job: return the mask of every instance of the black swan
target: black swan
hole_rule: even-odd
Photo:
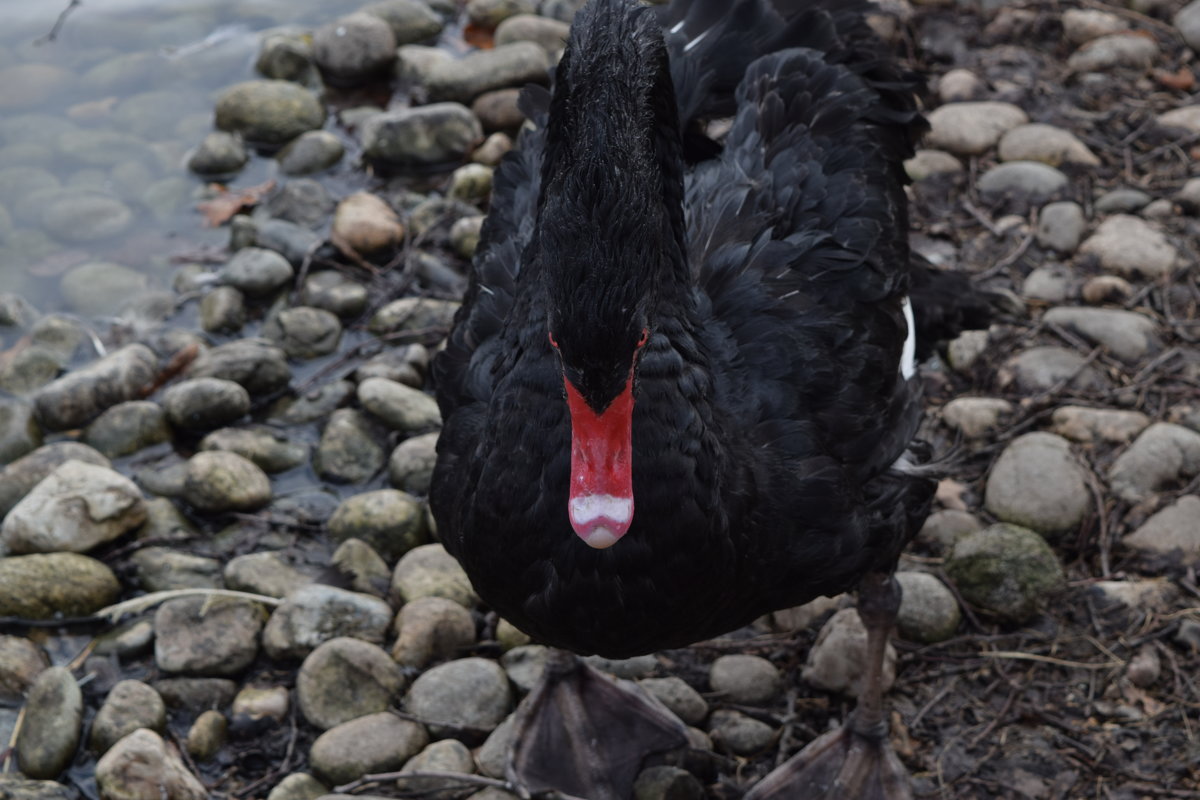
[[[464,566],[483,601],[541,643],[618,658],[683,645],[730,631],[769,611],[860,586],[860,610],[869,632],[869,685],[845,730],[823,737],[751,791],[754,798],[907,798],[906,772],[888,747],[878,674],[900,596],[891,575],[900,551],[927,516],[936,484],[913,440],[922,410],[913,329],[927,323],[929,339],[987,316],[964,278],[932,272],[909,255],[903,165],[924,127],[913,94],[918,81],[883,56],[865,20],[866,0],[677,0],[657,10],[628,0],[594,0],[578,14],[551,91],[528,89],[522,102],[533,125],[500,167],[466,296],[433,373],[444,421],[430,500],[442,543]],[[514,769],[527,789],[553,788],[597,800],[626,797],[641,751],[680,743],[680,732],[655,706],[577,666],[556,664],[528,701]],[[732,120],[717,139],[712,120]]]

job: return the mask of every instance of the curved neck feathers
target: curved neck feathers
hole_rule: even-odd
[[[687,287],[690,281],[684,253],[683,174],[679,125],[666,48],[654,14],[628,0],[594,0],[577,17],[564,55],[557,69],[546,134],[538,212],[538,245],[552,305],[597,304],[600,315],[642,310]]]

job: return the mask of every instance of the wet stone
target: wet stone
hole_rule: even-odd
[[[263,35],[255,65],[255,69],[266,78],[293,82],[304,85],[316,84],[315,66],[313,62],[311,38],[306,31],[292,30],[280,30]]]
[[[278,685],[263,687],[244,687],[235,697],[230,710],[234,717],[246,717],[253,720],[264,719],[272,719],[279,721],[287,719],[289,712],[289,691],[287,687]]]
[[[343,319],[355,318],[365,309],[368,299],[368,291],[364,285],[346,278],[337,271],[328,270],[312,273],[305,282],[301,297],[302,302],[306,305],[326,310]]]
[[[89,262],[76,267],[64,274],[59,284],[59,290],[72,309],[82,314],[92,316],[113,315],[126,304],[131,296],[146,290],[149,284],[148,276],[119,264],[107,262]]]
[[[462,160],[482,137],[482,130],[478,121],[466,107],[456,103],[435,103],[430,105],[396,111],[383,112],[371,118],[362,126],[361,133],[364,156],[369,160],[397,166],[416,166],[444,164]]]
[[[194,455],[188,462],[183,494],[188,503],[203,511],[215,512],[226,511],[253,511],[267,504],[272,496],[270,480],[260,467],[247,459],[232,452],[218,451],[203,451]]]
[[[150,401],[132,401],[111,407],[94,420],[84,431],[84,441],[108,457],[114,458],[130,454],[159,443],[170,441],[171,433],[162,407]]]
[[[405,762],[419,753],[429,741],[429,736],[421,724],[385,712],[372,714],[348,721],[325,732],[313,742],[309,758],[310,765],[314,772],[334,785],[346,783],[366,775],[399,770]]]
[[[389,25],[397,45],[403,45],[427,40],[437,35],[443,28],[442,20],[428,5],[420,0],[384,0],[362,7],[362,11],[380,18]]]
[[[717,709],[711,716],[708,726],[708,730],[717,748],[743,756],[749,756],[763,751],[773,743],[776,733],[775,728],[736,710]]]
[[[0,553],[84,552],[118,537],[142,524],[146,513],[140,490],[132,481],[112,469],[80,461],[68,461],[55,469],[10,510],[0,527]]]
[[[110,749],[118,740],[140,728],[147,728],[162,733],[166,726],[166,707],[160,695],[148,684],[135,680],[123,680],[116,684],[109,692],[92,722],[88,743],[89,748],[97,753],[102,754]]]
[[[420,597],[443,597],[458,603],[466,608],[473,608],[478,599],[465,572],[455,559],[439,544],[429,544],[414,548],[401,557],[393,572],[390,594],[402,602],[411,602]]]
[[[1060,533],[1072,530],[1080,524],[1092,503],[1085,473],[1072,455],[1068,441],[1053,434],[1042,432],[1033,432],[1019,437],[1011,442],[997,460],[988,477],[984,505],[1001,520],[1046,534]]]
[[[1044,539],[1034,532],[1019,526],[1001,523],[967,535],[957,542],[946,563],[946,571],[966,601],[1005,621],[1018,624],[1028,621],[1052,592],[1060,588],[1064,579],[1062,568],[1056,556]]]
[[[136,568],[141,588],[149,592],[193,588],[223,588],[221,563],[217,560],[160,547],[149,547],[138,550],[130,559]]]
[[[184,380],[167,388],[162,394],[162,404],[168,420],[176,427],[191,430],[207,430],[231,423],[245,416],[250,411],[250,395],[244,387],[232,380],[208,377]]]
[[[200,761],[206,761],[212,759],[225,744],[228,737],[228,723],[225,717],[221,712],[212,709],[202,712],[188,731],[185,743],[188,753],[194,758]]]
[[[242,385],[252,396],[272,393],[285,387],[290,379],[290,370],[282,350],[262,340],[244,339],[228,343],[203,352],[192,364],[187,373],[189,378],[213,377],[231,380]]]
[[[69,617],[87,616],[115,601],[121,587],[111,569],[95,559],[73,553],[51,553],[0,558],[0,616],[46,619],[58,615]]]
[[[475,765],[471,752],[466,746],[454,739],[445,739],[432,743],[406,762],[400,773],[423,772],[434,772],[468,774],[475,773]],[[422,777],[400,777],[397,782],[397,789],[433,800],[451,800],[461,792],[462,783],[452,778]]]
[[[278,344],[291,359],[312,359],[335,352],[341,337],[342,327],[336,315],[322,309],[300,306],[283,310],[269,318],[262,328],[264,337]]]
[[[257,247],[248,247],[238,250],[222,270],[221,276],[226,283],[248,295],[262,295],[278,289],[292,279],[294,272],[288,260],[275,251]]]
[[[153,686],[169,707],[198,713],[204,710],[225,707],[231,703],[237,691],[237,684],[231,680],[220,678],[167,678],[154,681]]]
[[[505,20],[519,14],[532,14],[536,12],[534,0],[471,0],[467,5],[467,14],[472,23],[484,28],[493,29]]]
[[[0,464],[6,464],[28,454],[42,444],[42,432],[35,418],[33,406],[26,401],[16,398],[0,397]]]
[[[420,389],[424,383],[424,376],[428,368],[429,358],[428,350],[420,344],[411,344],[388,348],[381,353],[366,360],[355,370],[354,379],[360,384],[371,378],[382,378]]]
[[[335,84],[346,85],[362,82],[385,72],[394,60],[397,44],[390,25],[377,16],[364,13],[354,13],[321,26],[312,35],[314,60],[328,81]]]
[[[39,422],[48,430],[58,431],[84,426],[106,409],[123,402],[138,399],[142,388],[151,383],[157,370],[157,359],[152,351],[143,345],[133,343],[98,360],[91,362],[43,387],[33,397]]]
[[[352,538],[360,539],[370,545],[390,562],[421,544],[425,538],[423,510],[418,500],[403,492],[391,489],[356,494],[343,501],[329,521],[329,531],[335,540],[342,541]]]
[[[27,691],[34,683],[38,675],[50,666],[49,661],[43,650],[27,638],[16,636],[0,635],[0,701],[15,703],[23,702]]]
[[[286,258],[291,265],[299,266],[311,252],[320,246],[323,240],[318,234],[306,227],[283,219],[269,219],[256,226],[252,242],[258,246],[278,253]]]
[[[441,48],[416,44],[409,44],[398,47],[395,68],[395,75],[402,84],[423,86],[427,83],[429,75],[436,64],[453,59],[452,55]]]
[[[266,209],[275,218],[316,229],[325,223],[334,206],[333,196],[324,185],[315,180],[306,178],[296,178],[285,183],[267,200]],[[324,132],[309,132],[296,141],[303,141],[305,137],[318,136]]]
[[[460,304],[456,302],[424,298],[402,298],[386,305],[371,318],[368,327],[371,333],[380,334],[410,330],[423,330],[429,328],[448,330]]]
[[[439,738],[450,736],[478,741],[497,726],[512,709],[513,698],[508,679],[504,671],[496,662],[482,658],[472,657],[448,662],[434,667],[421,674],[414,682],[405,698],[404,708],[419,719],[426,721],[433,735]]]
[[[16,739],[15,751],[17,764],[22,774],[29,778],[42,779],[55,779],[71,762],[81,737],[83,718],[83,699],[78,684],[68,668],[55,666],[47,669],[40,674],[30,689],[25,701],[25,720]]]
[[[307,175],[319,172],[334,166],[342,159],[345,151],[344,145],[336,135],[327,131],[308,131],[298,137],[281,150],[276,156],[282,172],[286,175]]]
[[[662,765],[648,768],[640,772],[633,786],[635,800],[702,800],[707,796],[703,786],[697,778],[689,772],[678,767]]]
[[[267,800],[314,800],[329,793],[328,788],[314,777],[306,773],[292,773],[283,778],[267,796]]]
[[[218,286],[201,298],[200,315],[201,327],[206,331],[212,333],[235,333],[242,328],[246,320],[245,302],[244,295],[233,286]]]
[[[434,100],[467,103],[487,92],[507,88],[518,88],[527,83],[547,83],[549,62],[545,49],[531,42],[517,42],[512,44],[500,45],[490,50],[479,50],[460,59],[436,62],[432,65],[426,78],[426,88]]]
[[[184,672],[192,675],[223,676],[238,674],[253,661],[258,651],[258,638],[266,615],[258,604],[224,598],[189,597],[167,601],[157,609],[154,616],[155,636],[155,663],[164,672]]]
[[[292,441],[271,427],[258,425],[240,428],[226,428],[214,431],[203,438],[199,444],[200,451],[215,450],[233,452],[253,462],[265,472],[274,473],[287,471],[303,464],[308,458],[308,446]]]
[[[387,710],[407,684],[401,669],[379,646],[352,637],[333,638],[318,647],[303,661],[296,679],[297,698],[300,711],[308,722],[319,729],[327,730],[350,720]]]
[[[244,144],[237,135],[219,131],[206,135],[189,159],[187,166],[192,172],[206,176],[236,173],[243,167],[248,159],[248,154]]]
[[[549,655],[549,649],[543,645],[530,645],[518,646],[506,652],[500,657],[500,663],[504,669],[510,681],[522,692],[532,691],[542,677]]]
[[[206,800],[208,792],[204,785],[190,772],[179,757],[170,749],[158,734],[142,727],[117,742],[96,764],[96,780],[102,797],[117,798],[167,798],[171,800]]]
[[[389,479],[393,486],[406,492],[423,495],[428,493],[436,460],[437,433],[430,433],[406,439],[397,446],[390,457],[388,463]]]
[[[238,84],[224,91],[216,102],[216,125],[219,129],[242,134],[248,141],[269,144],[283,144],[308,130],[319,128],[325,120],[325,110],[316,95],[304,88],[288,81],[270,80],[255,80]]]
[[[295,398],[285,398],[274,407],[269,421],[274,423],[288,426],[299,425],[324,419],[354,396],[355,386],[348,381],[334,381]]]
[[[383,439],[374,423],[364,413],[351,409],[338,409],[332,413],[320,439],[314,459],[314,465],[318,473],[325,479],[341,483],[357,483],[365,481],[381,469],[385,461],[385,453],[380,443]]]
[[[383,597],[387,595],[390,579],[390,570],[380,555],[367,543],[355,538],[351,538],[342,542],[335,550],[331,557],[331,564],[348,582],[348,587],[353,591]]]
[[[293,591],[272,614],[263,633],[263,646],[270,657],[280,660],[302,659],[324,642],[340,636],[351,637],[378,644],[382,642],[394,615],[389,605],[377,597],[319,584],[310,584]]]
[[[379,378],[369,378],[358,385],[358,397],[362,406],[393,429],[410,435],[440,428],[441,424],[440,413],[436,402],[430,395],[399,383]]]
[[[332,234],[359,253],[368,254],[397,246],[403,240],[404,228],[395,212],[382,198],[368,192],[356,192],[342,200],[338,205],[334,216]]]

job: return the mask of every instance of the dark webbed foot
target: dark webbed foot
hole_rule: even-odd
[[[894,623],[900,600],[899,586],[889,574],[870,574],[863,580],[859,595],[858,612],[867,630],[867,661],[863,688],[856,711],[841,729],[820,736],[787,762],[768,775],[748,792],[742,800],[912,800],[908,773],[890,746],[882,702],[882,671],[887,638]]]
[[[554,790],[589,800],[626,800],[633,795],[633,784],[647,757],[682,747],[688,743],[682,722],[635,685],[612,680],[566,652],[552,652],[542,678],[519,707],[513,748],[510,756],[509,779],[531,792]]]

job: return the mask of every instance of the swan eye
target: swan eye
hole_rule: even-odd
[[[648,328],[644,328],[642,332],[636,345],[636,349],[641,349],[647,342],[649,337],[649,333]]]
[[[555,350],[559,350],[559,345],[552,332],[548,330],[548,339],[550,344]]]

